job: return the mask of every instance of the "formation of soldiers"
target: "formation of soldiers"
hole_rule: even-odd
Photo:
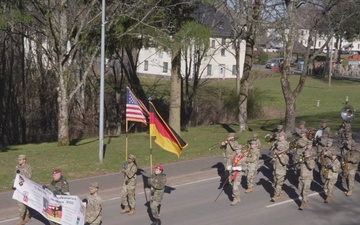
[[[269,155],[269,160],[265,160],[272,164],[273,172],[273,194],[270,200],[274,202],[284,197],[282,187],[289,169],[293,169],[295,174],[295,178],[298,183],[298,189],[302,201],[299,209],[302,210],[309,206],[308,199],[311,183],[314,179],[314,169],[318,168],[320,178],[319,182],[322,186],[326,195],[325,203],[330,203],[334,198],[333,192],[334,186],[340,176],[343,185],[346,190],[344,193],[347,197],[353,193],[355,176],[360,160],[360,153],[354,140],[352,134],[350,122],[343,121],[338,132],[338,147],[335,143],[330,129],[327,125],[327,121],[323,120],[321,124],[321,128],[317,130],[307,130],[305,121],[301,121],[292,133],[294,138],[289,142],[281,124],[277,128],[272,134],[265,135],[265,140],[272,143]],[[234,133],[230,133],[227,139],[221,143],[220,148],[223,149],[225,172],[227,179],[232,186],[232,193],[233,199],[230,205],[234,206],[240,202],[240,194],[239,187],[242,176],[246,176],[247,182],[247,187],[244,193],[252,193],[254,185],[253,182],[259,168],[267,162],[260,160],[260,154],[261,144],[257,134],[244,145],[240,145],[235,139]]]

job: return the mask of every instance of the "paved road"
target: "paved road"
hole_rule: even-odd
[[[334,203],[328,204],[323,202],[325,196],[321,188],[316,182],[312,182],[312,191],[309,210],[299,211],[297,207],[300,203],[293,179],[289,178],[284,186],[285,198],[275,203],[270,202],[270,197],[273,189],[269,180],[271,176],[271,168],[263,167],[256,180],[258,184],[252,194],[242,194],[240,203],[235,206],[230,206],[230,200],[231,186],[225,186],[224,191],[214,203],[221,190],[221,174],[218,170],[219,164],[223,159],[219,156],[186,161],[165,165],[165,171],[168,176],[168,183],[161,210],[163,224],[182,225],[207,225],[212,224],[217,225],[250,224],[292,224],[296,225],[300,224],[335,225],[341,224],[352,225],[359,224],[360,216],[360,191],[359,176],[357,176],[356,191],[352,196],[347,197],[343,194],[341,184],[336,187]],[[137,200],[137,211],[135,215],[131,216],[120,214],[120,184],[122,179],[118,173],[103,176],[71,181],[70,185],[72,193],[81,196],[85,195],[89,183],[98,180],[101,184],[101,194],[104,200],[103,219],[103,224],[107,225],[130,224],[138,225],[151,223],[148,212],[147,201],[149,194],[149,188],[144,191],[142,177],[138,175]],[[11,199],[11,192],[0,194],[0,225],[14,225],[16,214],[16,202]],[[33,218],[31,225],[47,224]],[[148,174],[150,168],[145,168],[144,175]]]

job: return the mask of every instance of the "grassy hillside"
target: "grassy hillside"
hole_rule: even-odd
[[[18,154],[27,154],[29,163],[34,167],[33,180],[44,185],[52,180],[51,171],[55,168],[61,168],[65,177],[70,180],[83,177],[116,172],[119,171],[125,159],[125,134],[118,137],[105,137],[104,143],[106,146],[103,164],[98,164],[98,138],[92,138],[79,141],[76,145],[65,147],[57,147],[57,143],[47,143],[10,146],[0,152],[0,161],[1,165],[0,176],[0,191],[10,190],[15,172],[14,171]],[[349,96],[349,102],[356,109],[360,108],[360,102],[358,97],[360,93],[359,83],[355,82],[334,80],[329,91],[328,82],[309,77],[306,81],[306,85],[297,102],[297,109],[298,121],[303,120],[307,121],[307,127],[316,128],[320,126],[320,120],[324,118],[330,120],[329,125],[334,132],[341,122],[340,112],[346,97]],[[153,160],[154,164],[171,162],[221,154],[218,144],[226,137],[228,132],[237,130],[239,126],[235,124],[221,124],[199,127],[192,127],[182,133],[182,137],[189,145],[183,152],[180,158],[159,148],[156,144],[152,143]],[[259,134],[264,144],[263,137],[283,121],[283,117],[285,104],[283,98],[278,75],[270,78],[256,80],[251,84],[266,93],[263,102],[268,117],[252,121],[249,123],[251,131],[238,134],[240,143],[245,143],[255,132]],[[149,167],[149,135],[145,133],[129,134],[129,153],[136,155],[139,167]],[[204,88],[216,87],[235,88],[235,80],[209,82]],[[353,125],[353,130],[360,130],[359,118],[355,118]],[[293,75],[292,80],[293,86],[297,81],[298,77]],[[317,108],[317,100],[320,100],[320,106]],[[166,88],[160,91],[166,92]]]

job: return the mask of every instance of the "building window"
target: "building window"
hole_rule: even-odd
[[[144,71],[148,71],[148,60],[145,60],[144,63]]]
[[[166,73],[168,72],[168,62],[163,62],[163,71],[161,72]]]
[[[222,45],[225,45],[226,43],[226,42],[225,38],[222,38]]]
[[[210,76],[212,75],[212,66],[213,65],[209,64],[207,66],[207,75]]]
[[[236,75],[237,74],[236,69],[236,65],[233,65],[232,70],[232,75]]]
[[[215,48],[215,40],[211,40],[211,47],[214,48]]]
[[[225,56],[225,48],[222,48],[221,51],[221,56]]]

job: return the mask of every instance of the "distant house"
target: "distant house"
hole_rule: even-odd
[[[236,78],[236,63],[234,55],[234,49],[232,45],[232,32],[229,20],[225,15],[214,7],[206,6],[208,7],[202,6],[191,16],[200,23],[211,28],[211,37],[209,40],[210,47],[205,58],[201,63],[200,68],[201,78],[216,78],[221,79],[232,78]],[[154,48],[142,48],[139,55],[137,71],[138,75],[146,75],[170,77],[171,73],[171,56],[169,52],[164,52]],[[245,53],[245,41],[241,39],[240,50],[240,77],[242,76]],[[182,58],[181,69],[182,76],[184,76],[185,66],[185,62]],[[191,68],[190,74],[191,72],[190,79],[191,78],[195,68]],[[193,54],[191,52],[193,48],[189,45],[189,54]]]

